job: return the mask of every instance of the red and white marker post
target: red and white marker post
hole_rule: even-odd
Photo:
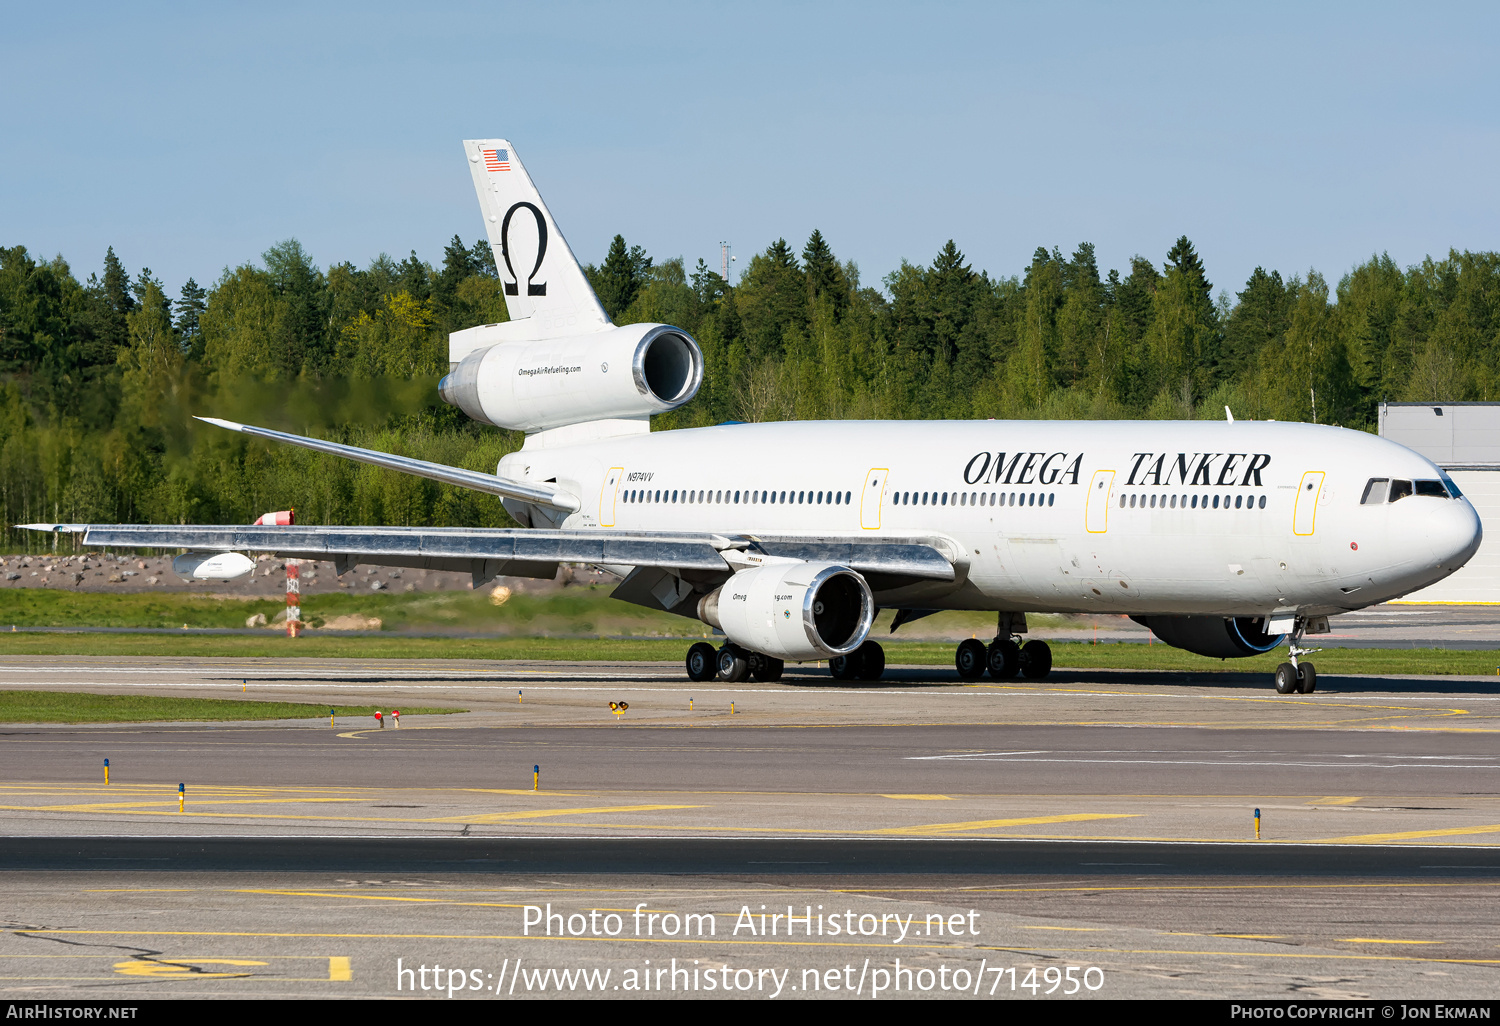
[[[299,637],[303,626],[300,619],[300,560],[288,559],[286,563],[286,621],[287,637]]]
[[[285,563],[286,581],[286,631],[288,637],[299,637],[303,626],[300,615],[300,561],[296,559],[287,559]],[[265,513],[253,523],[258,526],[288,526],[295,523],[294,509]]]

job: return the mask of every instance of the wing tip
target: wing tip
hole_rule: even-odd
[[[195,416],[194,419],[230,430],[242,431],[245,425],[219,418],[203,416]]]

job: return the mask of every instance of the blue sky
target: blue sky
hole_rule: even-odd
[[[758,4],[134,4],[11,5],[0,20],[0,65],[7,69],[0,111],[0,245],[23,244],[41,258],[61,252],[83,279],[112,244],[131,273],[148,264],[174,294],[190,274],[204,285],[285,237],[298,237],[320,264],[415,251],[435,263],[452,234],[475,240],[483,231],[459,140],[468,137],[510,137],[580,259],[598,262],[615,232],[657,256],[718,261],[718,240],[732,240],[741,263],[780,236],[800,247],[816,226],[871,285],[905,260],[929,262],[948,237],[992,275],[1020,273],[1035,248],[1095,242],[1102,267],[1125,268],[1137,252],[1159,263],[1179,234],[1194,240],[1217,289],[1238,290],[1257,263],[1290,274],[1317,268],[1333,282],[1353,264],[1383,250],[1404,266],[1455,249],[1499,246],[1500,6],[1476,4]]]

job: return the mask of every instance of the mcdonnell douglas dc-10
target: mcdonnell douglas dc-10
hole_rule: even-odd
[[[795,422],[739,424],[651,433],[649,417],[691,401],[703,378],[702,354],[689,333],[667,324],[612,324],[509,142],[498,139],[463,143],[512,320],[453,333],[441,397],[481,423],[526,432],[523,448],[504,457],[491,475],[211,418],[220,427],[497,495],[522,529],[48,524],[32,528],[84,533],[87,545],[190,549],[204,575],[248,572],[251,561],[214,555],[250,551],[333,561],[340,575],[359,563],[471,571],[475,588],[500,575],[552,578],[560,561],[598,565],[623,576],[614,597],[703,621],[723,634],[723,645],[693,644],[685,661],[692,680],[778,680],[786,661],[827,661],[837,679],[876,680],[884,672],[884,651],[869,635],[878,609],[895,609],[894,627],[938,610],[990,610],[999,614],[993,642],[962,641],[955,655],[960,678],[1046,677],[1053,661],[1046,642],[1025,639],[1027,613],[1127,614],[1171,645],[1209,657],[1243,657],[1289,645],[1274,681],[1279,693],[1314,691],[1316,678],[1303,637],[1328,631],[1328,616],[1388,600],[1430,585],[1462,567],[1481,543],[1479,516],[1447,475],[1425,457],[1376,436],[1327,426],[1270,422]]]

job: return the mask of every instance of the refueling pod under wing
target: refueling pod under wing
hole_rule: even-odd
[[[220,552],[214,553],[188,552],[175,557],[172,562],[173,572],[184,580],[233,580],[253,571],[256,563],[247,556],[239,552]]]

